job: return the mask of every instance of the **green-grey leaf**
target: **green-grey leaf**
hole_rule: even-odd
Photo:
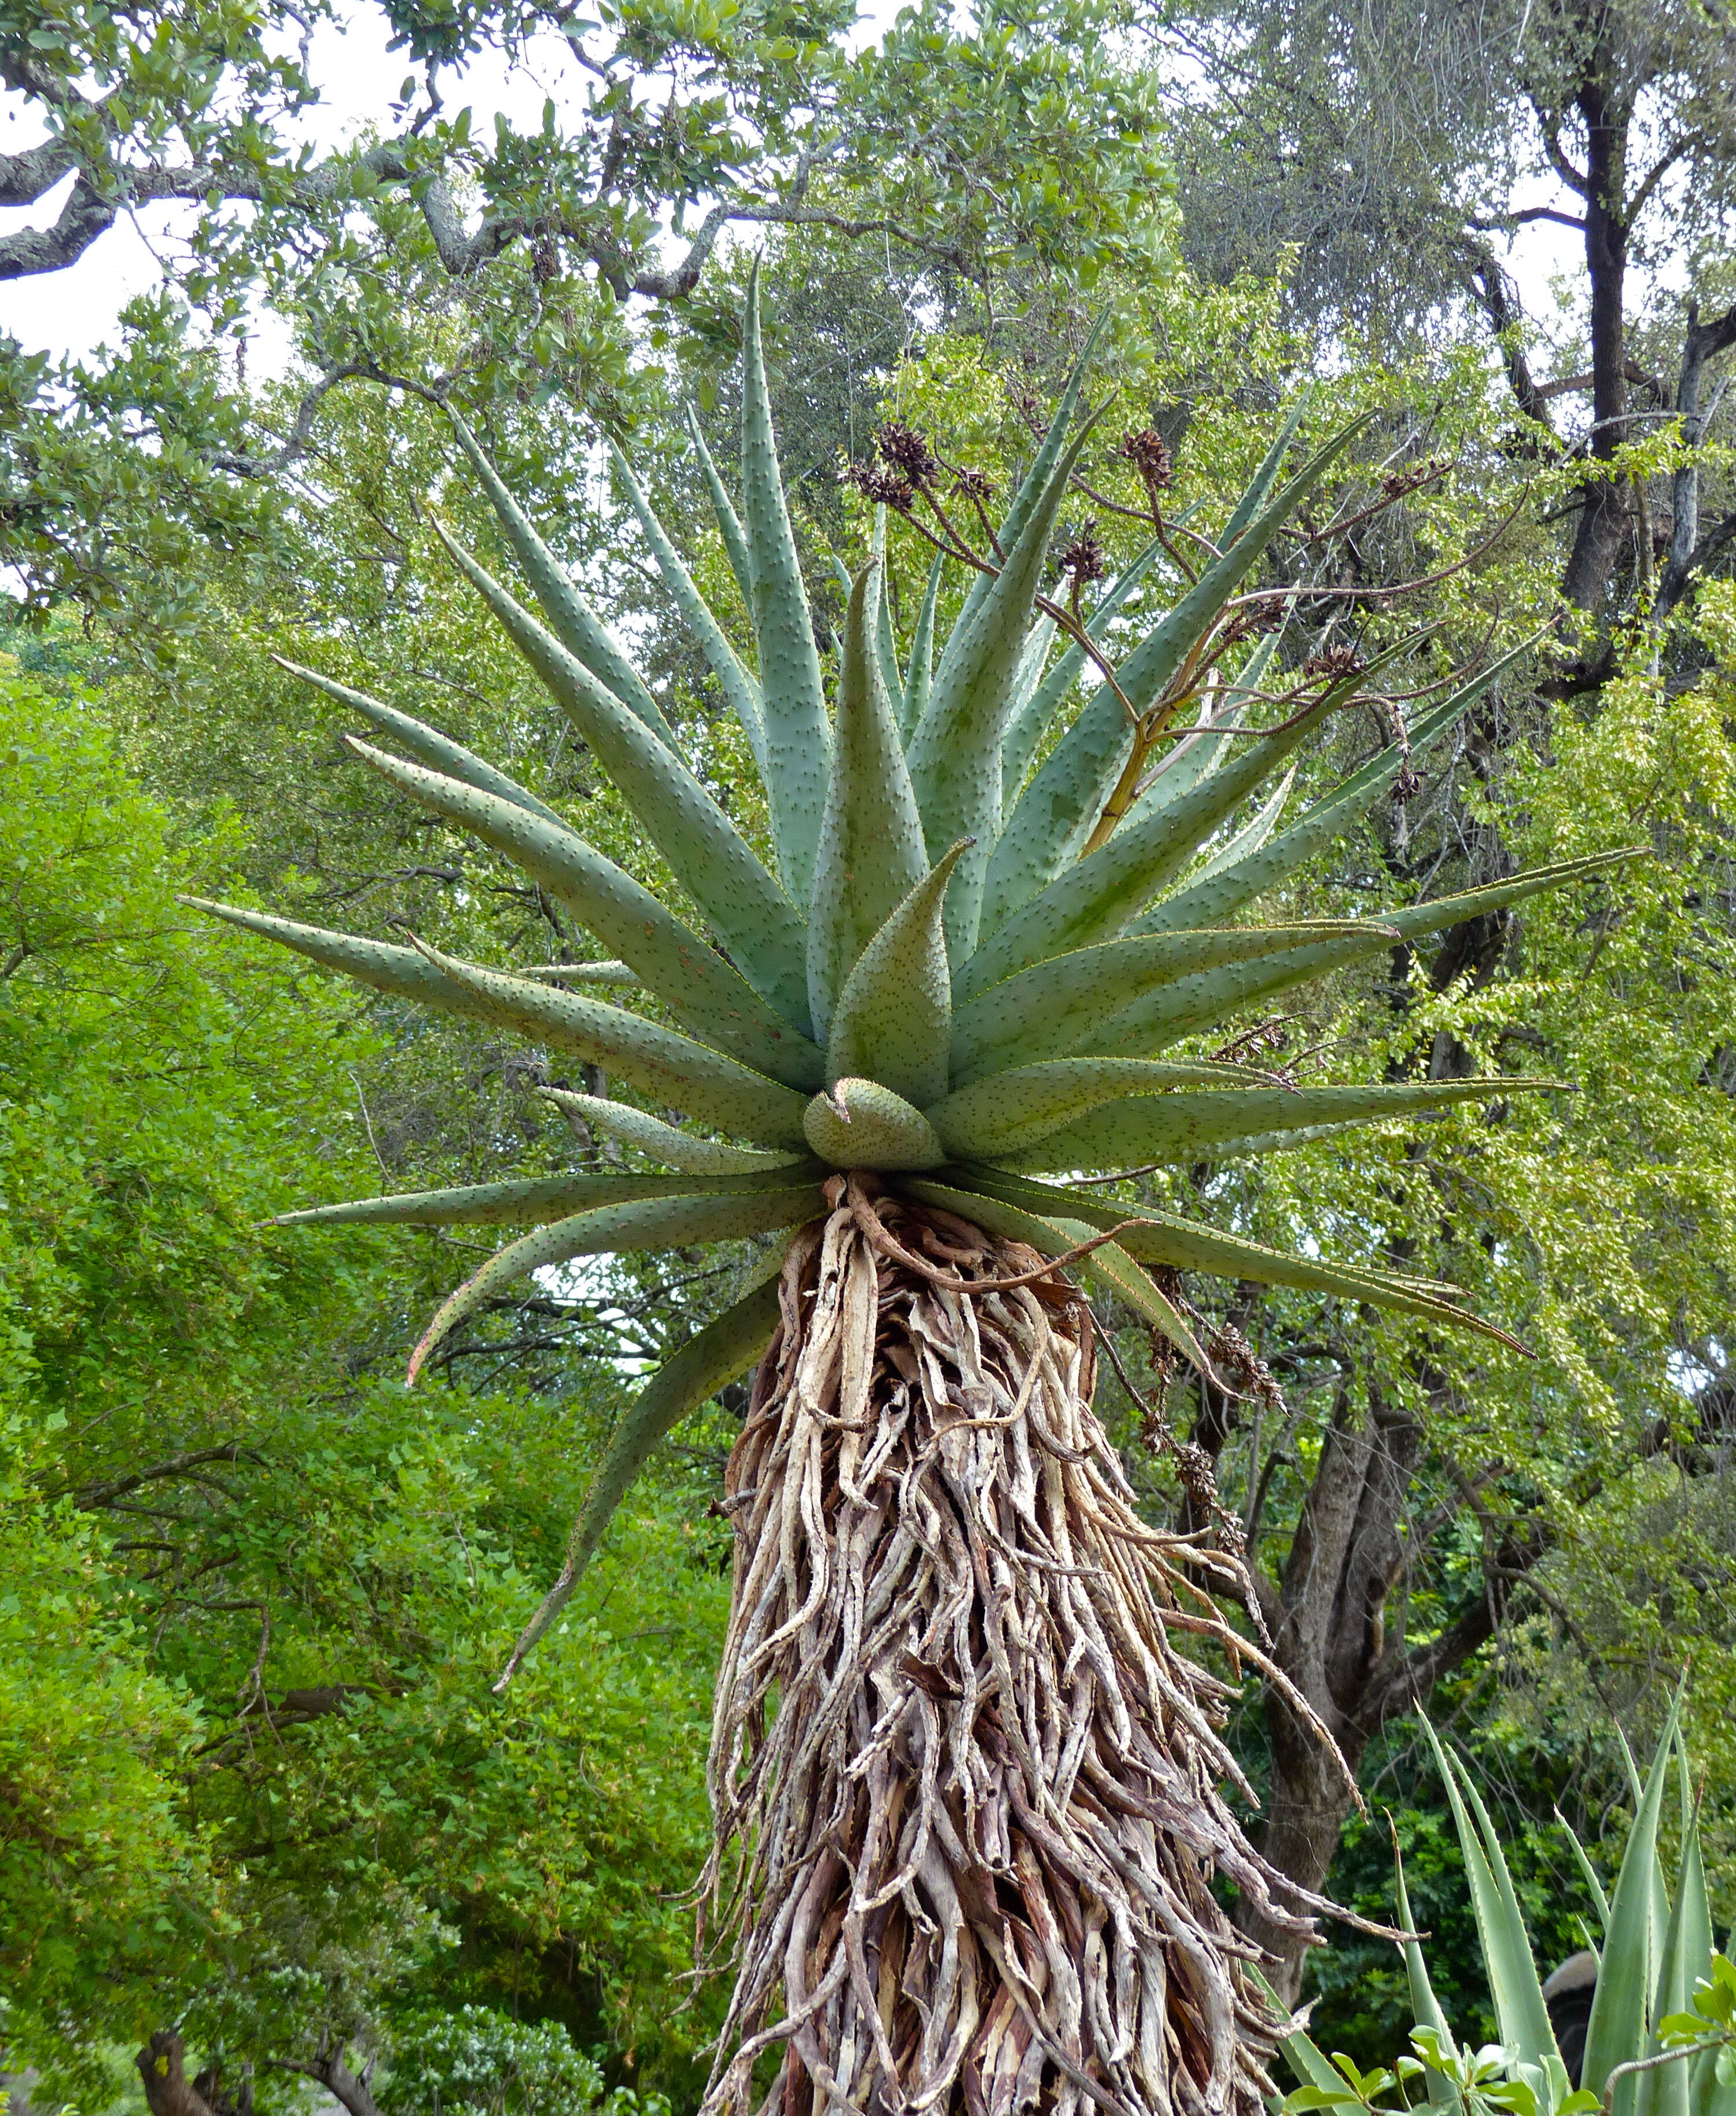
[[[953,630],[937,669],[927,707],[909,743],[910,777],[930,850],[966,837],[973,840],[946,898],[946,921],[949,959],[956,965],[975,948],[985,872],[1001,829],[1002,740],[1033,602],[1048,562],[1052,532],[1088,428],[1060,456],[988,591]]]
[[[583,1212],[507,1244],[447,1298],[414,1350],[407,1378],[412,1385],[440,1343],[500,1289],[536,1271],[583,1257],[639,1249],[665,1249],[768,1233],[813,1217],[824,1208],[823,1194],[817,1183],[759,1191],[753,1195],[675,1194]]]
[[[1437,1112],[1462,1102],[1490,1099],[1523,1089],[1560,1087],[1560,1083],[1523,1079],[1319,1087],[1291,1091],[1268,1087],[1225,1088],[1207,1092],[1128,1092],[1126,1098],[1110,1101],[1107,1085],[1090,1111],[1035,1136],[1027,1132],[1001,1146],[968,1146],[955,1141],[946,1125],[940,1127],[952,1152],[997,1159],[1014,1154],[1021,1170],[1096,1169],[1200,1161],[1261,1136],[1273,1138],[1305,1129],[1315,1133],[1388,1119]],[[1016,1072],[997,1077],[968,1093],[988,1093],[1020,1077]],[[1061,1060],[1066,1065],[1129,1065],[1140,1060]]]
[[[829,1079],[858,1078],[877,1081],[920,1109],[946,1092],[951,1030],[951,987],[943,922],[943,904],[954,868],[968,848],[968,840],[959,840],[902,901],[859,957],[840,996],[827,1050]]]
[[[780,872],[792,902],[808,901],[828,781],[830,737],[812,618],[785,499],[775,443],[762,344],[757,260],[750,272],[744,349],[743,500],[767,748],[767,791]]]
[[[503,1692],[518,1667],[547,1631],[577,1585],[623,1497],[658,1442],[685,1416],[757,1362],[769,1340],[779,1315],[780,1254],[764,1267],[739,1299],[665,1360],[645,1382],[617,1428],[573,1528],[561,1575],[517,1641],[507,1667],[493,1689]]]
[[[804,923],[709,792],[684,764],[436,525],[437,532],[456,564],[483,596],[594,753],[674,871],[710,918],[749,982],[797,1029],[808,1033]]]
[[[684,407],[686,426],[711,502],[725,554],[751,621],[753,611],[753,573],[745,532],[707,444],[695,408],[690,403]]]
[[[1033,1143],[1102,1104],[1130,1096],[1161,1095],[1181,1087],[1236,1079],[1234,1073],[1208,1065],[1175,1065],[1143,1060],[1071,1058],[1017,1067],[949,1094],[927,1111],[951,1155],[964,1160],[992,1160]],[[1226,1083],[1223,1092],[1237,1092]]]
[[[508,856],[545,889],[575,922],[618,950],[637,977],[703,1039],[759,1072],[811,1092],[823,1079],[823,1056],[818,1047],[790,1028],[723,958],[632,877],[564,825],[552,825],[490,794],[390,757],[352,737],[349,748],[390,781]]]
[[[727,1176],[788,1169],[799,1164],[804,1157],[796,1153],[747,1148],[695,1136],[638,1109],[605,1097],[552,1087],[538,1090],[541,1097],[564,1112],[688,1175]]]
[[[1401,1943],[1416,2024],[1434,2030],[1444,2054],[1450,2058],[1457,2057],[1457,2045],[1446,2017],[1432,1987],[1420,1942],[1414,1935],[1414,1921],[1403,1873],[1402,1860],[1394,1843],[1395,1883],[1400,1928],[1410,1936]],[[1441,2111],[1457,2111],[1460,2097],[1453,2082],[1442,2074],[1430,2069],[1425,2076],[1430,2106]]]
[[[905,1170],[938,1166],[947,1157],[928,1118],[894,1092],[875,1080],[845,1077],[836,1081],[829,1094],[816,1094],[808,1105],[804,1120],[807,1139],[814,1152],[831,1166],[839,1169]]]
[[[570,827],[555,810],[467,749],[418,720],[314,670],[274,654],[271,658],[278,665],[364,716],[378,731],[396,740],[424,766],[518,807],[562,829]]]
[[[1319,921],[1284,927],[1232,928],[1117,941],[1057,955],[994,985],[959,1008],[954,1016],[951,1078],[960,1087],[1013,1063],[1028,1063],[1091,1051],[1105,1025],[1148,994],[1221,968],[1288,954],[1330,942],[1351,943],[1357,950],[1384,945],[1365,922]],[[1385,936],[1384,945],[1398,940],[1395,930]]]
[[[1580,1839],[1557,1807],[1554,1811],[1556,1821],[1567,1838],[1571,1851],[1597,1911],[1601,1928],[1607,1929],[1609,1914],[1609,1901],[1600,1879]]]
[[[286,1226],[392,1225],[540,1225],[602,1205],[688,1191],[692,1185],[683,1177],[578,1175],[509,1180],[360,1199],[279,1215],[270,1224]]]
[[[1179,1350],[1208,1380],[1218,1380],[1208,1357],[1177,1309],[1118,1243],[1102,1244],[1079,1262],[1079,1268],[1132,1309]],[[1084,1221],[1061,1217],[1053,1223],[1070,1246],[1077,1246],[1095,1237],[1098,1230]]]
[[[730,708],[744,728],[762,784],[767,770],[762,704],[757,683],[741,661],[662,527],[624,453],[611,444],[611,455],[615,470],[638,519],[660,572],[683,619],[701,647]]]
[[[932,560],[917,620],[905,678],[900,724],[901,736],[907,739],[925,712],[932,690],[933,639],[937,598],[945,564],[945,554],[937,550]]]
[[[992,881],[983,905],[983,932],[990,933],[1034,900],[1078,859],[1130,753],[1134,734],[1123,700],[1106,681],[1099,688],[1022,794],[997,849]],[[1268,546],[1287,514],[1305,499],[1365,424],[1364,419],[1337,435],[1267,505],[1228,553],[1213,564],[1118,668],[1116,683],[1135,713],[1144,713],[1157,702],[1208,633],[1227,600]]]
[[[775,1146],[799,1146],[804,1097],[694,1040],[582,995],[560,991],[422,947],[429,962],[472,996],[480,1016],[615,1072],[660,1102],[739,1137]]]
[[[876,607],[875,644],[881,674],[891,706],[895,728],[902,729],[904,709],[903,680],[897,658],[891,610],[891,581],[888,566],[886,508],[882,505],[875,508],[872,552],[879,563],[880,570]]]
[[[808,939],[808,990],[811,1019],[822,1037],[829,1033],[837,999],[863,950],[927,871],[923,830],[876,645],[877,610],[882,601],[879,561],[871,559],[853,582],[843,637],[829,788],[814,868]]]
[[[673,752],[679,747],[661,709],[610,628],[596,614],[546,545],[461,417],[450,412],[455,435],[505,530],[521,568],[557,638],[593,675],[637,715]]]
[[[1021,649],[1011,688],[1001,743],[1002,812],[1004,815],[1015,796],[1048,720],[1043,710],[1043,694],[1047,687],[1043,671],[1056,634],[1055,620],[1045,614],[1031,625]]]

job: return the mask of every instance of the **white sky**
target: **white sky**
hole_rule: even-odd
[[[0,283],[0,332],[19,339],[26,350],[81,356],[115,340],[117,319],[125,304],[161,280],[160,257],[189,224],[192,208],[170,205],[150,207],[122,217],[68,269]],[[321,24],[314,39],[310,72],[322,86],[322,100],[297,121],[297,134],[324,154],[370,127],[389,125],[389,107],[411,69],[405,52],[387,52],[385,21],[370,7],[352,12],[346,26]],[[463,74],[443,72],[440,86],[449,113],[470,104],[476,131],[490,131],[495,112],[502,111],[522,126],[539,126],[545,95],[572,91],[572,71],[554,48],[549,67],[509,68],[500,53],[485,50]],[[1518,231],[1508,253],[1527,315],[1541,320],[1552,307],[1549,281],[1557,273],[1577,279],[1584,269],[1581,239],[1569,229],[1540,223]],[[0,151],[18,151],[42,137],[40,121],[22,97],[0,91]],[[0,209],[0,233],[52,224],[73,181],[71,176],[31,207]],[[288,336],[281,324],[264,317],[249,349],[251,374],[281,371],[288,354]],[[875,37],[896,13],[900,0],[868,0],[853,39],[859,44]]]

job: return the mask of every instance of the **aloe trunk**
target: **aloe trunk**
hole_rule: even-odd
[[[948,562],[934,562],[902,674],[883,591],[884,532],[852,586],[830,711],[771,430],[755,288],[749,291],[740,517],[708,456],[699,463],[756,629],[750,655],[710,612],[639,486],[627,485],[638,525],[761,766],[776,864],[763,864],[680,748],[677,730],[463,429],[458,444],[500,516],[536,610],[444,538],[698,910],[687,923],[585,840],[578,825],[411,715],[315,678],[406,757],[357,742],[358,759],[523,867],[610,965],[619,1004],[440,953],[211,906],[221,916],[364,982],[606,1068],[630,1099],[564,1098],[663,1171],[513,1182],[311,1208],[297,1222],[515,1225],[520,1231],[447,1300],[416,1350],[411,1376],[514,1276],[586,1255],[771,1236],[767,1268],[647,1382],[598,1470],[562,1574],[521,1638],[501,1686],[571,1594],[630,1479],[669,1427],[739,1373],[757,1376],[725,1497],[736,1533],[734,1594],[712,1743],[709,1950],[738,1968],[707,2109],[748,2116],[756,2059],[782,2049],[767,2110],[1107,2111],[1113,2116],[1256,2111],[1266,2091],[1267,2007],[1209,1884],[1223,1872],[1279,1928],[1300,1930],[1311,1907],[1253,1852],[1216,1787],[1235,1772],[1218,1734],[1229,1694],[1182,1651],[1197,1634],[1229,1638],[1208,1593],[1236,1563],[1143,1524],[1093,1409],[1098,1330],[1070,1267],[1204,1366],[1211,1351],[1148,1267],[1224,1273],[1480,1329],[1447,1287],[1357,1262],[1295,1255],[1065,1180],[1080,1171],[1267,1152],[1352,1125],[1550,1083],[1294,1083],[1209,1056],[1223,1021],[1301,981],[1461,915],[1453,899],[1371,922],[1246,923],[1249,907],[1353,822],[1496,672],[1467,681],[1305,815],[1282,816],[1299,749],[1378,672],[1343,674],[1278,706],[1261,702],[1269,642],[1228,683],[1240,619],[1226,605],[1344,444],[1342,435],[1283,480],[1288,428],[1221,536],[1225,555],[1123,656],[1038,767],[1031,764],[1133,582],[1113,582],[1084,623],[1045,592],[1050,545],[1078,453],[1076,375],[937,659],[933,636]],[[914,525],[935,516],[937,466],[908,434],[880,490]],[[1583,862],[1478,892],[1486,911],[1596,866]]]

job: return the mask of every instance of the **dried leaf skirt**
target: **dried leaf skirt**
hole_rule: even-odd
[[[1217,1732],[1230,1690],[1175,1650],[1172,1630],[1227,1634],[1192,1575],[1200,1553],[1144,1525],[1091,1405],[1095,1365],[1089,1311],[1055,1277],[981,1293],[953,1287],[1041,1272],[1042,1258],[945,1214],[882,1198],[862,1212],[841,1198],[828,1220],[803,1230],[785,1261],[780,1327],[758,1370],[726,1482],[736,1540],[732,1612],[717,1694],[708,1778],[716,1835],[702,1895],[702,1960],[735,1963],[735,1985],[708,2093],[706,2116],[820,2116],[835,2103],[863,2111],[1112,2111],[1112,2116],[1255,2115],[1269,2094],[1270,2021],[1245,1966],[1250,1954],[1209,1889],[1215,1867],[1281,1924],[1304,1930],[1216,1789],[1236,1771]]]

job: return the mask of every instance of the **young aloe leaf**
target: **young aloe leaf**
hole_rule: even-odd
[[[1407,757],[1420,758],[1458,720],[1466,707],[1511,665],[1536,645],[1531,640],[1492,665],[1424,714],[1407,731],[1408,749],[1392,743],[1342,782],[1333,792],[1314,805],[1290,828],[1224,868],[1188,881],[1138,922],[1140,932],[1172,931],[1220,923],[1342,835],[1395,781]]]
[[[685,766],[436,525],[437,532],[454,562],[483,596],[590,748],[673,869],[711,919],[751,984],[797,1028],[808,1032],[804,928],[798,913],[705,787]]]
[[[1293,765],[1252,818],[1198,870],[1198,880],[1205,881],[1259,849],[1269,839],[1289,799],[1298,768]]]
[[[1405,1882],[1402,1857],[1394,1842],[1395,1884],[1400,1929],[1410,1936],[1401,1943],[1415,2021],[1417,2026],[1434,2029],[1444,2054],[1450,2059],[1457,2058],[1457,2046],[1447,2019],[1433,1990],[1420,1942],[1414,1935],[1415,1923]],[[1443,2074],[1430,2068],[1426,2077],[1430,2104],[1439,2110],[1458,2109],[1461,2100],[1453,2082]]]
[[[1061,954],[997,984],[959,1008],[954,1017],[951,1078],[961,1088],[1005,1066],[1088,1052],[1103,1027],[1146,994],[1216,968],[1285,954],[1328,942],[1351,942],[1359,948],[1388,945],[1398,938],[1361,922],[1318,921],[1285,927],[1233,928],[1114,941]]]
[[[1565,1837],[1597,1911],[1601,1929],[1607,1929],[1609,1916],[1609,1904],[1601,1881],[1577,1836],[1557,1807],[1554,1810],[1555,1819]]]
[[[945,563],[945,554],[937,550],[932,561],[917,620],[905,677],[900,718],[900,734],[906,741],[926,710],[932,690],[933,640],[937,599]]]
[[[1682,1853],[1678,1884],[1678,1911],[1682,1921],[1682,1957],[1685,1973],[1684,2007],[1692,1995],[1696,1982],[1708,1976],[1715,1944],[1711,1907],[1704,1867],[1697,1802],[1693,1796],[1687,1749],[1678,1720],[1676,1739],[1678,1782],[1683,1801]]]
[[[657,1444],[679,1422],[758,1360],[778,1320],[781,1254],[777,1254],[730,1307],[671,1355],[645,1382],[614,1433],[572,1530],[563,1571],[518,1640],[505,1671],[494,1686],[496,1695],[504,1690],[516,1669],[551,1626],[584,1572],[621,1501]]]
[[[500,1289],[536,1271],[583,1257],[638,1249],[664,1249],[771,1232],[813,1216],[823,1208],[823,1195],[817,1183],[762,1190],[751,1195],[676,1194],[587,1211],[520,1238],[501,1249],[444,1301],[412,1353],[406,1382],[412,1386],[431,1355],[456,1327]]]
[[[743,727],[762,784],[767,773],[762,709],[757,682],[744,665],[664,530],[624,453],[611,444],[613,465],[641,525],[660,572],[685,624],[698,641],[730,708]]]
[[[689,403],[684,407],[685,424],[712,506],[728,561],[750,619],[753,610],[753,573],[745,532],[706,442],[695,408]]]
[[[1134,735],[1127,709],[1143,714],[1160,699],[1294,508],[1301,503],[1366,421],[1361,420],[1334,438],[1276,496],[1227,554],[1214,563],[1117,669],[1117,688],[1103,683],[1021,795],[997,846],[985,894],[983,926],[988,934],[1031,903],[1077,861],[1130,755]]]
[[[749,606],[756,628],[767,752],[767,792],[780,872],[793,902],[808,903],[827,796],[830,741],[819,657],[779,471],[762,352],[757,261],[749,278],[744,349],[743,494],[752,591]]]
[[[944,1097],[927,1111],[951,1154],[960,1160],[992,1160],[1034,1143],[1104,1103],[1117,1103],[1127,1097],[1158,1097],[1183,1087],[1209,1083],[1227,1094],[1235,1093],[1238,1076],[1231,1070],[1205,1064],[1177,1065],[1141,1060],[1070,1058],[1016,1067]]]
[[[1298,1287],[1425,1317],[1496,1340],[1522,1353],[1527,1350],[1508,1332],[1454,1304],[1451,1289],[1391,1272],[1287,1255],[1250,1240],[1171,1215],[1097,1201],[978,1163],[960,1175],[960,1185],[1048,1216],[1071,1214],[1103,1229],[1130,1219],[1135,1224],[1117,1237],[1128,1254],[1139,1260],[1262,1283]]]
[[[1663,2047],[1656,2029],[1666,2018],[1686,2011],[1696,1982],[1707,1975],[1711,1955],[1710,1918],[1697,1824],[1691,1819],[1684,1833],[1683,1860],[1675,1898],[1665,1930],[1651,2012],[1652,2031],[1647,2038],[1644,2055],[1656,2055]],[[1684,2059],[1637,2075],[1636,2116],[1690,2116],[1692,2080],[1690,2062]]]
[[[808,927],[807,975],[810,1014],[818,1036],[828,1034],[838,996],[863,949],[928,870],[922,827],[876,645],[877,610],[882,600],[879,562],[872,559],[852,583],[842,644],[830,782],[817,855]]]
[[[808,1105],[804,1123],[808,1143],[818,1156],[835,1168],[886,1171],[928,1168],[941,1165],[947,1157],[928,1118],[891,1089],[872,1079],[843,1078],[836,1081],[829,1093],[815,1094]]]
[[[879,568],[876,608],[875,643],[882,677],[891,708],[894,725],[902,730],[905,706],[903,679],[898,660],[893,627],[891,581],[888,564],[886,508],[882,505],[875,508],[871,550]]]
[[[928,843],[932,847],[968,838],[972,843],[946,899],[949,959],[962,963],[975,947],[984,874],[1001,827],[1002,744],[1032,608],[1047,564],[1052,531],[1088,427],[1060,456],[988,591],[952,632],[934,677],[927,707],[909,743],[909,771]]]
[[[568,1115],[688,1175],[726,1176],[785,1170],[799,1165],[805,1157],[797,1153],[746,1148],[695,1136],[638,1109],[605,1097],[553,1088],[539,1089],[541,1097]]]
[[[431,769],[518,807],[562,829],[570,827],[555,810],[467,749],[416,720],[314,670],[274,654],[270,657],[279,666],[361,715],[379,732],[395,739],[417,760]]]
[[[348,738],[348,748],[388,780],[509,857],[582,926],[619,952],[637,978],[702,1038],[759,1072],[812,1092],[824,1076],[820,1048],[792,1029],[716,950],[665,908],[657,898],[572,830]]]
[[[562,645],[671,750],[679,753],[679,743],[659,705],[608,627],[596,614],[546,545],[461,417],[449,412],[454,433],[504,529],[523,572],[553,632]]]
[[[1426,1715],[1419,1715],[1453,1808],[1502,2042],[1524,2063],[1543,2067],[1550,2057],[1561,2060],[1529,1939],[1496,1830],[1469,1773],[1446,1753]],[[1476,1827],[1467,1808],[1467,1796],[1476,1813]]]
[[[360,1199],[278,1215],[269,1224],[285,1226],[392,1225],[541,1225],[606,1204],[688,1191],[692,1185],[680,1177],[624,1175],[606,1176],[581,1174],[510,1180]]]
[[[1222,1152],[1246,1151],[1249,1140],[1306,1132],[1314,1135],[1399,1116],[1416,1117],[1467,1102],[1506,1096],[1517,1089],[1559,1088],[1558,1081],[1501,1079],[1283,1089],[1224,1087],[1209,1092],[1128,1092],[1070,1120],[1035,1135],[1026,1127],[1001,1146],[968,1146],[955,1139],[937,1111],[932,1112],[954,1153],[997,1159],[1016,1155],[1019,1167],[1029,1170],[1104,1169],[1209,1160]],[[1077,1060],[1062,1064],[1128,1067],[1145,1061]],[[997,1077],[971,1092],[992,1091],[1020,1077],[1016,1072]]]
[[[1678,1695],[1640,1796],[1612,1897],[1597,1985],[1586,2032],[1581,2085],[1602,2099],[1609,2074],[1617,2066],[1646,2054],[1649,2008],[1664,1935],[1655,1926],[1657,1899],[1663,1892],[1656,1833],[1680,1701]],[[1637,2077],[1631,2073],[1615,2085],[1611,2116],[1636,2116]]]
[[[951,1030],[951,990],[942,907],[954,870],[969,844],[963,839],[952,846],[889,917],[859,958],[839,998],[828,1043],[827,1069],[830,1079],[851,1078],[876,1080],[920,1109],[946,1092]]]
[[[775,1146],[799,1146],[804,1097],[694,1040],[603,1003],[462,961],[417,943],[431,964],[471,995],[481,1017],[612,1070],[661,1102],[736,1136]]]

